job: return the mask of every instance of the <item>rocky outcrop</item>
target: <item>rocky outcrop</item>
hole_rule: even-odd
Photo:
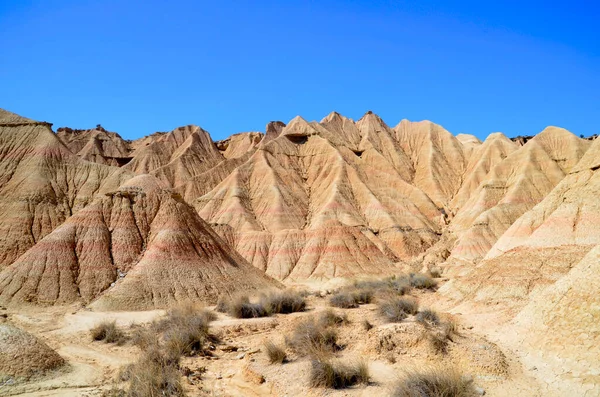
[[[96,128],[87,130],[72,129],[67,127],[62,127],[57,130],[57,136],[70,150],[81,158],[88,161],[120,167],[128,163],[131,159],[131,154],[132,150],[130,141],[123,140],[120,135],[114,132],[109,132],[100,125],[97,125]]]
[[[29,250],[10,266],[0,273],[0,300],[9,304],[28,302],[39,304],[60,304],[78,301],[89,303],[95,300],[94,306],[106,309],[131,309],[135,310],[167,306],[180,301],[195,300],[214,303],[219,295],[238,291],[277,287],[277,283],[249,264],[233,250],[176,194],[160,186],[159,180],[149,175],[134,177],[116,191],[107,193],[79,212]]]
[[[0,383],[8,379],[21,378],[26,378],[43,375],[49,371],[62,367],[66,361],[45,343],[33,335],[21,329],[7,323],[0,323]]]
[[[84,161],[69,151],[52,131],[47,123],[40,123],[3,111],[0,114],[0,220],[0,269],[10,264],[73,214],[86,206],[97,196],[117,187],[131,175],[117,168]]]
[[[502,137],[496,138],[504,148],[496,148],[491,152],[501,157],[505,153],[509,155],[491,169],[465,204],[461,206],[450,228],[459,237],[450,259],[467,262],[477,262],[483,258],[500,237],[519,217],[539,203],[570,171],[581,158],[589,146],[589,141],[582,140],[566,130],[554,127],[548,127],[518,150],[509,153],[510,149]]]

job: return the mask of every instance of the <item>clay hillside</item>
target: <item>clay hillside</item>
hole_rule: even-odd
[[[475,324],[464,330],[462,342],[477,340],[476,331],[512,354],[506,365],[494,364],[494,374],[506,374],[513,358],[522,372],[516,383],[488,382],[498,395],[582,395],[600,394],[600,279],[600,139],[583,139],[562,128],[549,126],[538,133],[511,139],[496,131],[482,141],[469,134],[454,135],[433,122],[403,120],[393,127],[370,111],[356,121],[334,112],[319,121],[308,121],[299,116],[288,122],[269,122],[264,132],[243,132],[215,142],[202,127],[191,125],[129,141],[99,125],[90,130],[60,129],[0,109],[0,303],[12,309],[74,305],[99,312],[164,308],[188,301],[214,304],[220,298],[287,288],[311,287],[315,304],[343,284],[395,275],[417,289],[440,287],[429,295],[419,290],[413,297]],[[426,273],[438,280],[424,287],[407,274]],[[254,324],[253,332],[268,332],[277,326]],[[374,330],[379,335],[392,332],[385,325]],[[358,299],[344,308],[369,303]],[[284,389],[292,394],[307,391]]]

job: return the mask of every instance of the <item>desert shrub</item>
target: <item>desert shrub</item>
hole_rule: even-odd
[[[440,267],[435,266],[429,269],[429,275],[433,278],[437,278],[441,277],[442,273],[442,271]]]
[[[330,327],[324,326],[313,319],[309,319],[297,324],[292,333],[286,340],[286,343],[300,355],[310,355],[320,357],[325,356],[339,349],[337,342],[337,332]]]
[[[390,286],[391,288],[396,294],[401,295],[405,295],[409,293],[411,289],[411,284],[409,278],[405,276],[401,277],[397,277],[390,280]]]
[[[252,318],[265,317],[269,314],[263,304],[259,303],[254,303],[250,302],[249,297],[243,295],[234,298],[228,302],[227,306],[227,310],[229,315],[235,318]]]
[[[350,287],[344,288],[333,295],[330,299],[330,305],[335,307],[342,308],[355,308],[362,304],[367,304],[373,302],[374,293],[372,289],[362,286],[364,287],[353,286],[355,287]]]
[[[373,327],[373,325],[366,319],[364,319],[361,324],[364,330],[367,331],[371,330]]]
[[[409,277],[409,281],[411,286],[418,289],[433,289],[437,286],[437,282],[429,276],[424,274],[417,274],[411,273]]]
[[[346,314],[339,314],[330,309],[328,309],[320,313],[318,318],[318,322],[320,326],[325,327],[350,323],[349,322]]]
[[[451,369],[433,368],[424,371],[407,373],[401,381],[397,384],[392,393],[392,397],[472,397],[476,395],[474,387],[471,380],[469,380],[456,371]]]
[[[188,304],[184,304],[169,310],[166,316],[158,322],[153,325],[151,332],[163,332],[164,348],[167,353],[173,356],[181,356],[179,355],[191,356],[203,352],[207,342],[215,340],[214,336],[209,333],[209,325],[216,317],[215,313],[196,305]],[[142,345],[144,341],[144,335],[141,335]]]
[[[279,364],[283,363],[286,359],[286,354],[285,349],[277,345],[270,341],[264,342],[265,351],[268,357],[271,364],[277,363]]]
[[[444,333],[447,337],[448,339],[452,340],[453,336],[458,335],[459,335],[458,327],[456,322],[452,319],[451,318],[447,318],[444,322],[442,322],[441,326]]]
[[[436,353],[440,354],[444,354],[447,352],[448,344],[448,337],[444,333],[436,332],[432,332],[427,335],[427,340],[432,350]]]
[[[165,356],[159,351],[152,349],[152,351],[146,353],[134,364],[129,368],[128,372],[129,387],[127,391],[127,397],[166,396],[174,397],[185,396],[181,382],[181,378],[177,363],[172,362],[170,357]]]
[[[289,290],[277,291],[262,296],[260,303],[269,314],[286,314],[304,311],[306,307],[306,303],[304,297],[300,292]]]
[[[218,299],[214,310],[221,313],[227,313],[229,310],[229,304],[230,298],[227,297],[223,295],[220,295]]]
[[[353,296],[350,292],[346,291],[340,291],[335,294],[331,297],[329,301],[330,305],[335,307],[342,308],[354,308],[359,307]]]
[[[420,311],[416,316],[416,321],[425,326],[438,326],[440,323],[440,319],[438,314],[434,310],[428,309],[427,309]]]
[[[125,334],[117,327],[115,321],[105,321],[100,323],[91,329],[90,332],[93,340],[98,341],[103,341],[107,343],[114,343],[121,344],[125,342],[126,338]]]
[[[392,322],[397,322],[401,321],[406,318],[410,314],[416,314],[418,310],[418,305],[416,301],[412,299],[400,298],[393,298],[386,301],[382,302],[378,305],[379,312],[387,321]]]
[[[310,383],[312,387],[324,387],[338,389],[361,383],[366,384],[369,382],[369,374],[368,365],[363,360],[355,363],[344,363],[337,361],[333,361],[314,359],[311,362]]]

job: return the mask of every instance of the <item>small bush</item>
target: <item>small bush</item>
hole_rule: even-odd
[[[373,327],[373,325],[366,319],[362,321],[362,326],[365,331],[370,331]]]
[[[346,291],[342,291],[335,294],[331,297],[329,301],[330,305],[335,307],[347,309],[350,308],[354,308],[358,307],[358,305],[354,298],[354,297],[351,293]]]
[[[418,289],[433,289],[437,286],[437,282],[429,276],[424,274],[410,274],[409,281],[411,286]]]
[[[209,332],[209,325],[216,317],[215,313],[194,305],[188,304],[179,306],[168,311],[166,316],[153,326],[155,331],[163,332],[164,336],[164,348],[167,353],[173,356],[191,356],[203,352],[206,343],[215,339]]]
[[[369,382],[369,374],[368,365],[363,361],[350,364],[346,364],[339,362],[335,362],[324,360],[313,359],[311,362],[310,383],[312,387],[324,387],[338,389],[361,383],[366,384]]]
[[[161,353],[154,350],[143,355],[141,359],[130,367],[128,371],[129,387],[127,393],[128,397],[168,396],[173,397],[185,396],[181,381],[181,377],[178,369],[178,365],[173,363],[170,358],[161,355]]]
[[[337,332],[332,328],[324,326],[313,319],[309,319],[297,324],[291,336],[286,339],[286,343],[300,355],[304,356],[309,355],[320,357],[326,356],[331,353],[339,349],[337,342]]]
[[[218,299],[214,310],[221,313],[227,313],[229,310],[229,306],[230,298],[227,297],[223,295],[220,295]]]
[[[264,343],[265,351],[268,357],[271,364],[277,363],[279,364],[283,363],[286,359],[286,354],[285,349],[276,345],[272,341],[268,341]]]
[[[427,340],[432,350],[436,353],[440,354],[444,354],[447,352],[448,344],[448,340],[447,336],[443,333],[437,332],[428,333]]]
[[[453,340],[454,335],[459,335],[458,327],[456,323],[453,319],[447,319],[446,321],[442,322],[441,326],[444,333],[446,335],[448,339]]]
[[[433,278],[440,278],[442,274],[442,269],[436,266],[429,269],[429,275]]]
[[[416,301],[411,299],[399,298],[395,298],[385,301],[379,304],[379,312],[387,321],[392,322],[397,322],[401,321],[406,318],[410,314],[416,314],[418,310],[418,305]]]
[[[98,341],[103,341],[107,343],[114,343],[121,344],[125,342],[126,338],[125,334],[117,327],[115,321],[104,321],[94,327],[90,331],[93,340]]]
[[[265,295],[261,299],[261,304],[269,314],[286,314],[305,311],[306,303],[302,293],[289,290],[284,291],[278,291]]]
[[[318,322],[320,326],[325,327],[337,325],[348,324],[349,322],[346,314],[339,314],[328,308],[319,315]]]
[[[392,397],[472,397],[476,395],[472,382],[461,376],[456,370],[436,368],[420,372],[412,372],[407,374],[397,385],[392,393]]]
[[[228,302],[228,314],[235,318],[252,318],[265,317],[269,315],[269,314],[265,307],[260,303],[251,303],[248,296],[239,296]]]
[[[427,327],[430,326],[438,326],[440,323],[440,319],[438,313],[433,310],[429,309],[425,309],[417,314],[416,317],[416,321],[423,325]]]

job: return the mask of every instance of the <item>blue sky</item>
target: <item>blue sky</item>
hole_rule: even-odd
[[[90,128],[98,123],[130,140],[157,131],[167,131],[184,124],[197,124],[209,131],[216,140],[237,132],[262,129],[269,120],[288,121],[298,114],[309,120],[319,120],[333,110],[356,119],[371,109],[392,126],[403,118],[435,121],[454,133],[472,133],[482,138],[497,130],[509,135],[534,134],[548,125],[560,125],[577,134],[589,135],[600,131],[600,6],[591,1],[550,2],[546,1],[294,1],[175,1],[0,0],[0,107],[31,118],[53,122],[56,127]]]

